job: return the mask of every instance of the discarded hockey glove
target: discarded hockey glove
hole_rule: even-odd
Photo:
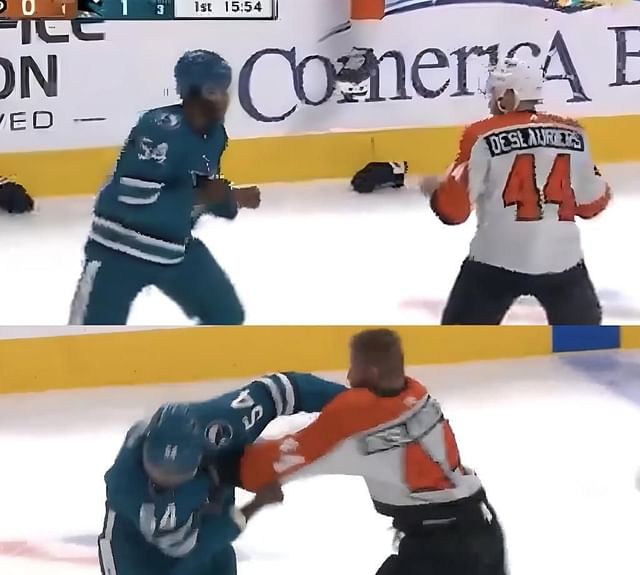
[[[19,214],[31,212],[34,208],[34,201],[23,186],[15,182],[0,177],[0,208],[11,214]]]
[[[372,193],[374,190],[386,187],[399,188],[404,186],[405,180],[405,176],[408,170],[408,166],[407,162],[370,162],[353,176],[351,183],[352,189],[359,193]]]

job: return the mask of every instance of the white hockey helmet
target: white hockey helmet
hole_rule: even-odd
[[[524,61],[514,58],[504,58],[489,69],[485,92],[488,97],[501,98],[507,90],[512,90],[519,102],[526,101],[541,102],[544,79],[543,70],[539,67],[533,66]]]

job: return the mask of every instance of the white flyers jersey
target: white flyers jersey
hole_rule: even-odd
[[[574,266],[584,258],[576,218],[590,219],[606,209],[611,190],[594,165],[584,130],[575,120],[536,112],[515,112],[488,118],[470,125],[463,132],[457,156],[431,200],[432,209],[443,222],[454,225],[466,221],[474,205],[477,218],[477,229],[470,247],[470,259],[514,271],[530,274],[539,274],[561,272]]]
[[[430,507],[465,500],[481,492],[482,486],[478,476],[462,465],[455,437],[437,402],[419,382],[408,378],[406,389],[394,397],[380,397],[365,389],[350,389],[335,397],[323,410],[316,421],[298,432],[278,440],[258,442],[246,448],[241,464],[240,478],[243,488],[255,491],[275,481],[298,479],[303,476],[333,474],[359,476],[365,478],[374,503],[395,508],[426,505]]]

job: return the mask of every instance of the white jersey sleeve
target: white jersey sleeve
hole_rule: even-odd
[[[584,153],[575,156],[574,161],[571,166],[571,180],[576,199],[576,214],[583,219],[589,219],[599,214],[606,206],[611,195],[611,192],[608,184],[599,171],[592,157],[588,141],[585,134],[584,139]]]

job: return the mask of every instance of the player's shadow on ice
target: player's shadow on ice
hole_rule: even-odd
[[[559,356],[560,362],[575,370],[593,382],[606,387],[617,394],[631,401],[640,407],[640,357],[634,354],[615,352],[592,352],[581,354]]]
[[[73,545],[77,545],[83,547],[97,547],[98,534],[94,535],[84,535],[65,537],[64,539],[64,543]]]

